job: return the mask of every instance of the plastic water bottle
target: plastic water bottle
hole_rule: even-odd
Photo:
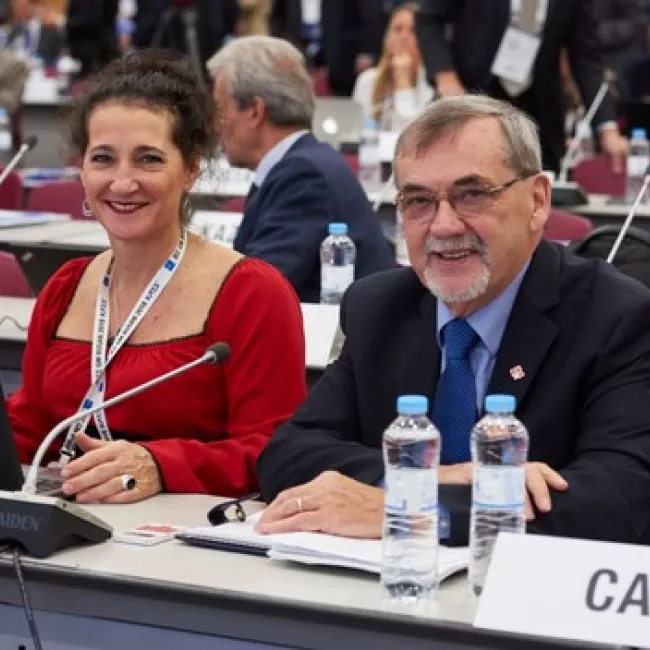
[[[321,259],[321,304],[340,304],[343,295],[348,286],[354,281],[356,250],[355,244],[347,234],[348,230],[347,224],[341,223],[331,223],[328,228],[329,236],[322,242],[320,255]]]
[[[476,424],[472,432],[470,442],[472,460],[474,464],[472,503],[470,529],[470,554],[469,581],[475,594],[480,596],[496,539],[499,532],[525,533],[525,465],[527,460],[529,437],[525,426],[514,416],[516,401],[512,395],[488,395],[485,400],[486,415]]]
[[[9,162],[12,156],[12,136],[9,115],[6,109],[0,107],[0,164],[5,165]]]
[[[367,120],[364,127],[361,131],[359,145],[359,167],[358,180],[367,188],[377,188],[381,186],[382,176],[382,172],[380,154],[380,137],[375,120]]]
[[[645,129],[637,128],[632,131],[632,136],[629,142],[629,147],[627,159],[626,192],[626,202],[632,204],[642,187],[647,168],[650,161],[650,144],[647,139]],[[647,202],[647,194],[642,201]]]
[[[434,598],[438,584],[438,473],[440,449],[440,434],[427,416],[428,400],[425,396],[413,395],[403,395],[398,398],[397,405],[398,416],[385,431],[383,437],[383,452],[385,472],[385,504],[381,582],[391,600],[403,604],[426,603]]]

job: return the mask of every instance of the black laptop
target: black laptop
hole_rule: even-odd
[[[23,468],[20,463],[18,453],[10,426],[1,381],[0,384],[0,490],[7,491],[19,491],[22,487],[24,480]],[[38,475],[37,486],[37,494],[49,496],[61,496],[61,480],[56,469],[41,468]]]

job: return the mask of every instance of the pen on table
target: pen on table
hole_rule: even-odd
[[[226,511],[233,506],[235,507],[235,516],[238,521],[242,522],[246,520],[246,514],[242,506],[243,502],[255,500],[261,497],[260,493],[256,492],[234,499],[222,502],[210,509],[207,515],[208,520],[210,524],[216,526],[229,521],[226,515]]]

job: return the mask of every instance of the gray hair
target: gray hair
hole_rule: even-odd
[[[470,120],[493,117],[498,120],[505,139],[505,165],[521,175],[537,173],[542,170],[541,150],[537,127],[533,120],[511,104],[482,95],[466,95],[455,97],[446,97],[435,101],[404,129],[397,141],[395,151],[395,160],[402,156],[414,153],[417,157],[443,137],[456,131]]]
[[[267,36],[250,36],[236,39],[222,48],[208,61],[207,67],[212,77],[223,76],[229,85],[230,92],[240,108],[248,107],[255,97],[260,97],[266,105],[270,122],[276,125],[298,126],[304,128],[311,128],[315,102],[312,81],[307,71],[304,58],[296,48],[285,40]]]

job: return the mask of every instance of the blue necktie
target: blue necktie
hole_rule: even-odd
[[[477,417],[477,400],[475,378],[470,365],[469,353],[479,340],[478,336],[466,320],[454,319],[445,325],[442,331],[442,341],[445,352],[445,369],[439,380],[434,401],[433,420],[441,433],[441,465],[466,462],[470,460],[469,435]]]

